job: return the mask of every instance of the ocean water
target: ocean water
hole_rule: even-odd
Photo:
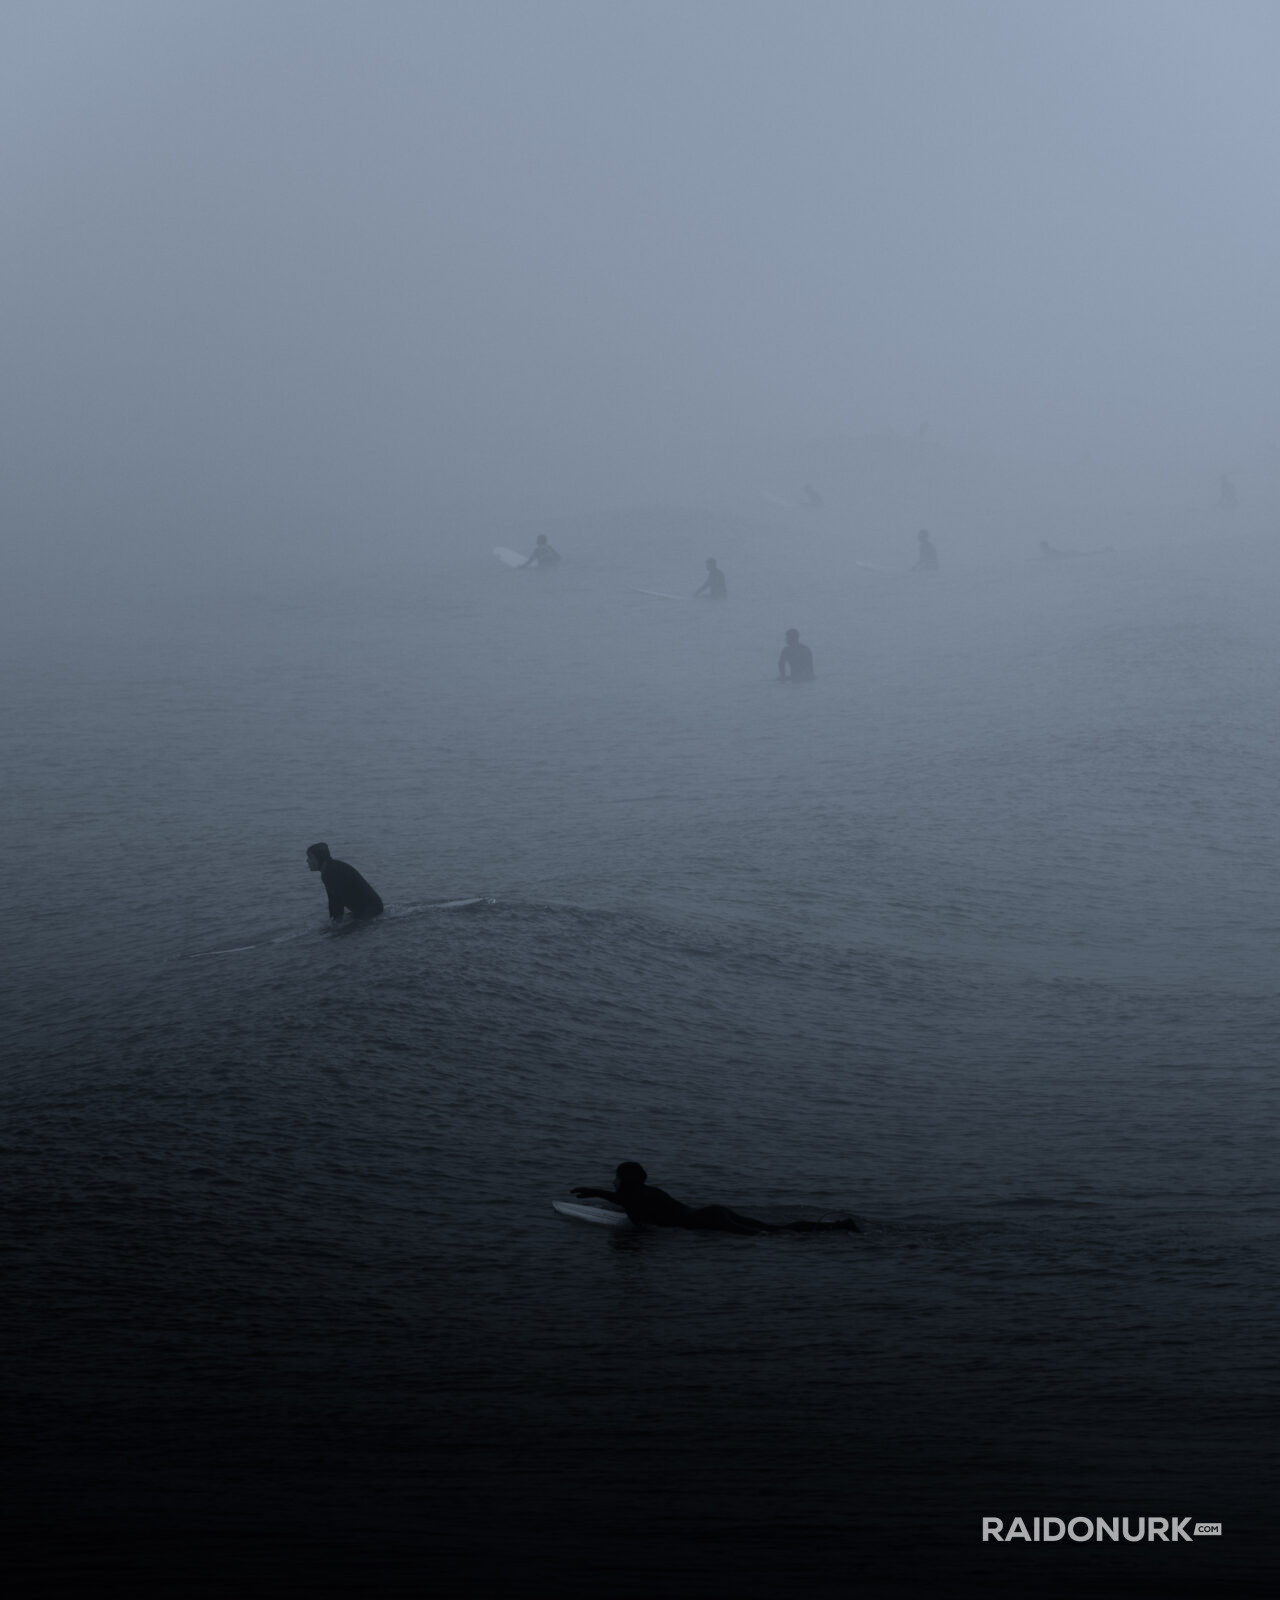
[[[59,607],[11,604],[4,646],[4,793],[11,845],[3,1111],[8,1437],[2,1485],[13,1569],[26,1587],[97,1589],[108,1575],[155,1593],[303,1592],[718,1596],[993,1593],[1266,1594],[1277,1579],[1277,1003],[1280,561],[1262,543],[1206,541],[1057,564],[957,561],[933,575],[867,573],[837,543],[719,527],[726,605],[662,600],[699,583],[705,540],[656,516],[626,538],[584,539],[554,575],[507,571],[488,557],[182,590],[70,583]],[[630,1158],[691,1204],[723,1202],[772,1219],[857,1213],[862,1234],[740,1237],[574,1227],[550,1206]],[[1225,1530],[1190,1543],[983,1544],[982,1516],[1184,1516]],[[318,838],[361,869],[388,902],[383,920],[333,931],[302,852]],[[817,683],[774,682],[783,628],[797,625],[816,654]]]

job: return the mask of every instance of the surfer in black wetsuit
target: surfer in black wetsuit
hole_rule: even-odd
[[[706,562],[707,578],[699,588],[694,591],[694,597],[704,597],[710,600],[721,600],[727,598],[727,586],[723,572],[719,569],[715,558],[708,558]]]
[[[780,654],[778,664],[778,678],[785,680],[788,676],[794,681],[813,681],[815,677],[812,654],[808,647],[800,642],[799,631],[793,628],[786,631],[784,648]]]
[[[740,1234],[755,1234],[778,1231],[810,1232],[817,1231],[862,1231],[854,1218],[818,1222],[801,1219],[787,1224],[773,1224],[744,1216],[720,1205],[692,1208],[678,1201],[661,1189],[648,1185],[646,1170],[637,1162],[624,1162],[616,1169],[614,1189],[609,1190],[580,1186],[571,1191],[580,1198],[602,1198],[625,1210],[633,1223]]]
[[[320,872],[328,898],[329,914],[332,921],[341,921],[347,909],[358,919],[370,919],[383,913],[384,906],[380,896],[355,868],[332,857],[327,843],[317,843],[307,849],[306,858],[309,870]]]
[[[550,545],[546,535],[539,534],[537,538],[535,548],[524,566],[534,565],[541,569],[550,569],[559,563],[561,558],[558,552]]]
[[[917,536],[919,547],[917,561],[913,567],[914,571],[929,571],[938,570],[939,566],[938,554],[927,530],[920,529]]]

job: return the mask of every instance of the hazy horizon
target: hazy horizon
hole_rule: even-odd
[[[1170,503],[1210,502],[1219,470],[1266,476],[1280,387],[1270,304],[1280,236],[1268,195],[1280,121],[1271,82],[1280,15],[1261,4],[970,4],[445,5],[45,4],[7,7],[3,22],[6,357],[5,468],[11,527],[40,549],[307,548],[588,509],[693,500],[742,508],[793,489],[835,439],[923,438],[1060,482],[1062,463],[1159,484]]]

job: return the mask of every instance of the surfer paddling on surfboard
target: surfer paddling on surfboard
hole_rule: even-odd
[[[720,1204],[692,1209],[657,1187],[648,1185],[646,1170],[637,1162],[623,1162],[616,1170],[614,1189],[609,1190],[583,1186],[571,1190],[577,1197],[604,1199],[623,1209],[634,1224],[675,1227],[693,1230],[748,1234],[781,1231],[805,1232],[824,1231],[862,1231],[853,1217],[826,1222],[799,1220],[784,1224],[773,1224],[744,1216]]]
[[[383,901],[374,889],[354,867],[333,858],[326,843],[317,843],[307,849],[306,858],[309,869],[319,872],[328,897],[330,920],[341,921],[347,909],[358,919],[368,919],[381,915],[384,909]]]
[[[727,598],[727,586],[723,572],[719,569],[715,558],[708,558],[706,562],[707,577],[703,583],[694,593],[695,598],[701,597],[710,600],[722,600]]]
[[[561,558],[558,552],[550,545],[546,535],[539,534],[537,538],[534,550],[524,565],[537,567],[541,570],[551,568],[560,563]]]

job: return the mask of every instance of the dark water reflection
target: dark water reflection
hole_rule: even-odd
[[[737,1595],[990,1592],[1261,1593],[1274,1551],[1264,1490],[1275,1474],[1276,1013],[1269,940],[1274,931],[1274,650],[1244,592],[1202,573],[1047,591],[1042,573],[924,592],[885,584],[811,603],[821,678],[808,697],[772,688],[770,642],[795,602],[736,596],[715,615],[626,598],[587,563],[555,590],[459,580],[448,597],[383,591],[165,615],[125,649],[91,638],[29,675],[5,713],[19,754],[7,781],[30,874],[19,909],[3,1136],[11,1434],[3,1483],[19,1564],[95,1587],[106,1565],[172,1593],[284,1588]],[[630,1156],[681,1197],[777,1216],[856,1210],[864,1235],[744,1238],[612,1233],[562,1223],[549,1202]],[[982,1546],[980,1517],[1019,1514],[1221,1518],[1226,1537],[1189,1546]],[[390,902],[381,923],[331,938],[301,849],[318,836],[355,861]]]

